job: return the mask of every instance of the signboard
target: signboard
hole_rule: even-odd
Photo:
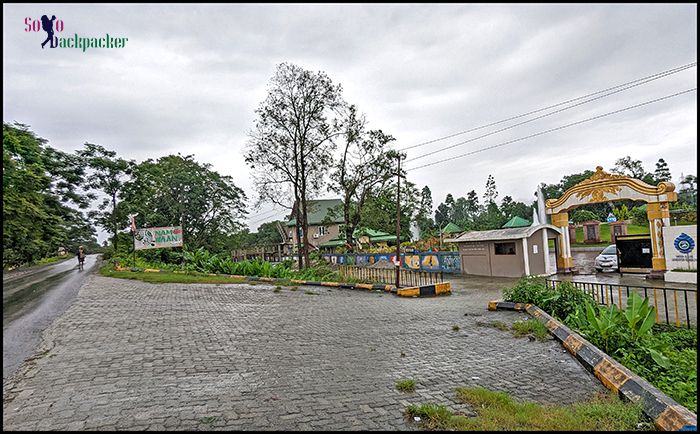
[[[613,215],[615,214],[609,213],[607,217],[607,222],[609,223],[616,222],[617,220],[617,218]]]
[[[663,228],[664,251],[666,260],[666,268],[670,271],[676,269],[692,270],[697,268],[697,226],[691,225],[686,226],[668,226]]]
[[[182,247],[183,243],[182,238],[182,231],[181,226],[175,226],[173,227],[165,227],[143,228],[137,229],[135,237],[135,250],[139,250],[161,248]]]

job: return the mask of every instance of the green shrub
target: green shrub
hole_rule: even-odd
[[[536,305],[558,319],[564,320],[570,315],[576,312],[577,308],[585,308],[586,305],[593,305],[594,301],[589,295],[569,282],[559,282],[554,289],[546,287],[544,278],[529,276],[520,279],[514,287],[503,290],[503,297],[505,301],[521,303],[530,303]]]
[[[503,297],[505,301],[520,303],[532,303],[542,308],[541,304],[543,300],[554,295],[545,287],[544,278],[531,276],[527,276],[520,279],[513,287],[503,290]]]

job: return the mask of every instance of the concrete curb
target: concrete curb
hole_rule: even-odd
[[[624,399],[633,402],[641,402],[644,413],[651,418],[658,429],[666,431],[688,430],[697,431],[697,415],[685,408],[643,379],[629,370],[596,347],[536,306],[531,304],[491,301],[488,305],[488,310],[509,310],[524,311],[542,321],[549,330],[578,361],[601,381],[605,387],[616,393]]]
[[[448,281],[443,283],[415,287],[405,288],[401,288],[396,291],[396,295],[406,297],[425,297],[443,295],[451,294],[451,285]]]
[[[438,284],[407,288],[401,288],[397,291],[393,285],[377,284],[370,284],[338,282],[325,282],[298,280],[289,280],[290,282],[301,285],[322,286],[349,289],[382,290],[381,291],[394,293],[396,295],[406,297],[426,297],[447,294],[451,294],[451,284],[448,282]],[[248,281],[259,281],[275,283],[287,280],[281,279],[251,276],[205,273],[209,276],[218,276],[244,279]],[[168,272],[167,270],[130,268],[116,266],[116,271],[147,272],[157,273]],[[175,273],[184,273],[180,271],[172,271]]]

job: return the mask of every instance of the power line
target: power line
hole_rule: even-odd
[[[282,211],[280,209],[276,208],[277,204],[275,204],[271,210],[266,211],[257,213],[252,215],[246,216],[246,218],[250,218],[260,216],[258,215],[266,214],[274,210],[278,211]]]
[[[680,71],[667,73],[621,88],[612,91],[595,97],[542,115],[502,128],[498,130],[457,143],[407,160],[408,162],[431,156],[437,153],[441,152],[481,139],[525,124],[565,111],[596,100],[621,92],[665,77]],[[689,67],[685,67],[687,70]]]
[[[257,219],[253,221],[249,222],[249,225],[252,225],[259,222],[266,220],[279,213],[280,212],[284,211],[280,209],[277,210],[275,210],[264,217]]]
[[[432,140],[420,143],[405,148],[397,149],[400,151],[404,151],[423,146],[440,141],[485,128],[523,117],[556,107],[573,102],[628,85],[662,75],[665,76],[677,73],[690,68],[696,66],[698,62],[692,62],[692,63],[658,73],[635,80],[618,85],[599,91],[575,98],[526,113],[488,124],[442,137]]]
[[[614,111],[561,126],[537,133],[483,148],[475,150],[470,152],[434,162],[411,168],[404,169],[407,171],[420,169],[460,158],[503,146],[556,131],[608,116],[626,111],[643,106],[668,99],[697,90],[697,87],[638,104]]]

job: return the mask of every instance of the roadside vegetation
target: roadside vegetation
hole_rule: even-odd
[[[485,431],[514,431],[518,430],[545,431],[627,431],[642,428],[653,429],[653,425],[644,416],[639,405],[623,402],[612,394],[602,394],[595,397],[590,401],[562,406],[558,405],[542,405],[530,402],[518,402],[506,393],[493,391],[479,387],[474,388],[458,388],[456,392],[458,399],[473,408],[476,413],[475,418],[452,413],[446,406],[429,403],[408,406],[405,411],[407,416],[421,418],[419,424],[422,428],[436,430]]]
[[[656,318],[655,307],[650,305],[648,298],[642,299],[637,293],[630,293],[626,308],[621,310],[616,305],[598,306],[594,299],[568,282],[562,282],[554,289],[546,287],[542,278],[527,277],[522,279],[513,287],[503,291],[504,300],[508,301],[534,304],[562,322],[623,365],[693,412],[697,412],[697,327],[685,328],[655,324]]]
[[[350,282],[350,283],[367,282],[349,277],[341,277],[339,273],[333,270],[330,265],[322,261],[318,261],[313,267],[295,271],[293,261],[287,261],[276,264],[260,260],[252,260],[235,262],[226,254],[212,254],[201,248],[194,251],[175,252],[170,250],[165,256],[150,252],[139,252],[134,263],[134,256],[123,254],[109,257],[102,271],[103,276],[118,277],[142,280],[150,282],[211,283],[223,283],[219,279],[225,280],[229,283],[236,283],[236,279],[226,276],[208,276],[208,274],[215,274],[271,278],[278,279],[273,283],[289,285],[291,280]],[[167,271],[167,273],[158,273],[142,272],[146,269],[155,269]],[[135,268],[137,272],[127,271],[118,271],[117,267]],[[158,260],[164,257],[166,261]],[[239,281],[244,282],[244,278]]]

